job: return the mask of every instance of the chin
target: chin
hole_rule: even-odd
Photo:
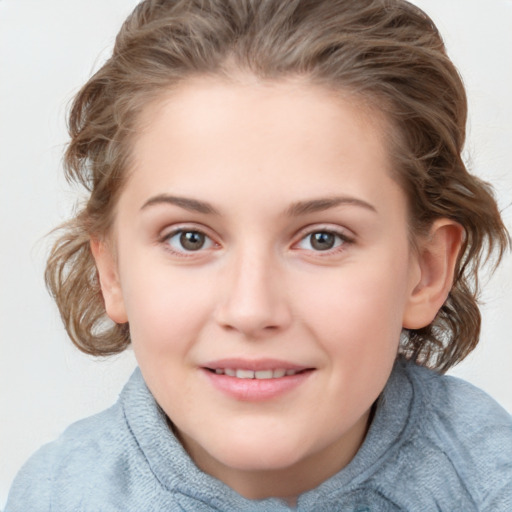
[[[223,465],[241,471],[274,471],[289,468],[308,456],[303,443],[298,444],[274,440],[268,436],[264,436],[260,440],[249,436],[239,442],[228,437],[225,449],[219,450],[217,445],[214,450],[209,452],[211,456]]]

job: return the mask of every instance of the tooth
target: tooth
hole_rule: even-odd
[[[273,378],[280,378],[285,376],[286,372],[284,369],[277,369],[273,371]]]
[[[256,379],[269,379],[273,378],[273,371],[271,370],[262,370],[260,371],[256,371],[255,374],[254,373]]]
[[[286,375],[289,376],[294,375],[298,372],[295,370],[289,369],[291,370],[286,370]]]
[[[224,370],[217,368],[219,369],[215,369],[215,373],[218,374],[224,374]]]
[[[225,375],[231,376],[234,377],[236,376],[236,373],[234,369],[225,368],[224,371]]]
[[[247,370],[237,369],[236,372],[236,376],[237,378],[246,379],[253,379],[255,375],[255,372],[251,370]]]

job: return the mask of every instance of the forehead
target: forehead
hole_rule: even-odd
[[[252,135],[256,138],[280,130],[295,136],[300,135],[310,138],[312,123],[315,130],[321,129],[324,135],[330,130],[341,132],[344,124],[349,123],[371,133],[373,139],[384,136],[388,126],[383,113],[374,107],[366,98],[344,89],[335,89],[312,83],[300,77],[275,81],[261,80],[251,75],[238,75],[234,79],[212,76],[203,76],[191,78],[169,91],[164,91],[143,110],[138,120],[139,141],[155,129],[166,124],[170,135],[172,122],[177,132],[191,144],[195,141],[204,142],[199,140],[211,127],[217,130],[238,128],[240,135],[247,139]],[[281,147],[289,139],[280,138]],[[295,130],[291,134],[292,124]]]
[[[184,193],[208,191],[217,186],[223,178],[231,193],[235,193],[244,186],[254,191],[265,188],[266,195],[280,197],[291,191],[297,196],[332,195],[334,186],[342,193],[378,195],[380,185],[377,175],[389,180],[391,176],[391,166],[385,138],[387,124],[383,116],[352,94],[332,90],[297,79],[274,82],[263,82],[251,77],[234,81],[202,77],[185,82],[179,87],[163,94],[142,112],[133,146],[131,177],[129,181],[136,180],[139,196],[168,192]]]

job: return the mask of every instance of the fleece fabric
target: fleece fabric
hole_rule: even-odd
[[[301,495],[294,509],[278,499],[246,500],[221,482],[199,470],[168,427],[165,416],[147,388],[139,370],[135,371],[123,390],[117,403],[108,410],[70,426],[58,440],[43,447],[21,469],[11,489],[5,512],[171,512],[175,511],[198,512],[216,511],[257,512],[313,511],[384,512],[393,511],[512,512],[512,418],[483,391],[459,379],[443,376],[405,361],[397,361],[390,378],[378,401],[374,418],[364,443],[350,464],[318,487]]]

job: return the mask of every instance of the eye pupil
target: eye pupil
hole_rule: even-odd
[[[320,251],[324,250],[328,250],[334,247],[335,243],[335,235],[331,233],[325,232],[318,232],[311,235],[311,246],[315,249]]]
[[[205,242],[205,235],[199,232],[191,231],[187,231],[180,234],[180,243],[184,249],[191,251],[198,250],[202,248]]]

